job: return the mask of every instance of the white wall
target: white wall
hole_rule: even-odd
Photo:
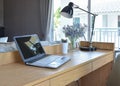
[[[108,15],[108,27],[118,27],[118,16],[116,15]]]
[[[98,15],[97,17],[96,15],[95,24],[95,28],[99,28],[102,27],[102,15]]]
[[[118,27],[118,15],[116,14],[112,14],[110,15],[100,15],[96,17],[95,28],[107,27],[116,28]]]

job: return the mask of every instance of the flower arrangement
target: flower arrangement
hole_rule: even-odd
[[[83,24],[75,24],[77,25],[72,26],[74,25],[71,26],[69,25],[63,27],[63,33],[65,33],[65,36],[68,37],[71,42],[73,48],[74,46],[74,42],[79,38],[84,36],[85,30],[87,26],[86,24],[81,25]]]

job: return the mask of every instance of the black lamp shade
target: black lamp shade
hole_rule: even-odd
[[[61,15],[68,18],[72,18],[73,16],[73,3],[69,3],[69,5],[63,8],[61,12]]]

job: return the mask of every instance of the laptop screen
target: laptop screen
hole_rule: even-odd
[[[23,57],[24,61],[26,59],[28,59],[37,55],[40,55],[38,56],[45,54],[45,53],[40,43],[39,37],[35,34],[33,35],[19,36],[14,37],[14,39],[17,44],[17,46],[22,54],[22,55],[24,58]]]

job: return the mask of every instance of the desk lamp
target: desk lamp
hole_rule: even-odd
[[[90,39],[89,44],[91,45],[84,47],[82,47],[80,46],[81,51],[82,50],[91,51],[95,51],[96,49],[96,47],[93,47],[92,44],[93,31],[94,31],[95,17],[96,19],[97,14],[94,14],[81,8],[77,5],[75,5],[75,4],[71,2],[61,10],[61,15],[67,18],[72,18],[73,16],[73,8],[79,9],[83,11],[92,15],[93,16],[92,19],[92,30]]]

